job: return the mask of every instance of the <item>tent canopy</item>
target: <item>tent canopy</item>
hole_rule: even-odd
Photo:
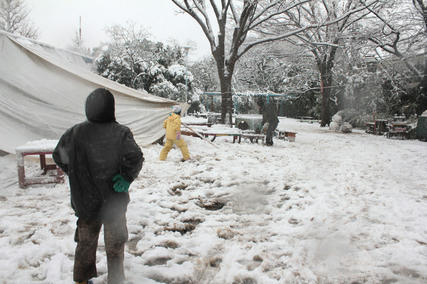
[[[95,89],[101,87],[111,91],[115,98],[116,104],[116,117],[118,122],[127,126],[132,130],[137,142],[141,145],[147,145],[159,139],[164,133],[162,126],[163,121],[171,111],[171,107],[177,103],[173,101],[151,95],[145,92],[135,90],[97,75],[90,70],[91,59],[82,55],[53,47],[31,40],[0,31],[0,150],[11,153],[15,153],[15,148],[32,140],[47,139],[58,139],[70,127],[86,119],[84,110],[86,97]]]

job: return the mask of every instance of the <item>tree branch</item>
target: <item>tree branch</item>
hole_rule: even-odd
[[[219,19],[220,15],[220,13],[218,9],[214,0],[210,0],[210,1],[212,8],[214,11],[216,18]]]
[[[338,23],[343,20],[348,18],[349,16],[353,14],[361,11],[377,2],[379,0],[374,0],[372,3],[368,4],[364,7],[359,7],[351,10],[331,21],[326,22],[322,24],[310,25],[306,26],[279,36],[272,37],[253,42],[249,44],[245,47],[241,53],[239,53],[237,57],[239,58],[249,50],[253,47],[260,44],[271,42],[284,39],[285,38],[293,36],[309,29],[315,28],[319,28],[324,26],[328,26],[333,24]]]
[[[171,0],[173,3],[183,11],[188,14],[195,19],[202,29],[203,32],[207,38],[210,44],[211,48],[213,52],[216,46],[215,43],[215,39],[213,33],[213,31],[208,23],[205,24],[203,21],[191,7],[188,2],[187,0],[184,0],[185,4],[185,6],[177,0]]]
[[[239,22],[239,16],[238,16],[234,6],[232,0],[229,0],[229,3],[230,7],[233,17],[234,20],[236,24]]]
[[[273,3],[269,5],[261,11],[258,15],[253,18],[253,24],[248,27],[248,30],[252,30],[256,27],[274,17],[280,14],[283,14],[292,9],[305,3],[313,1],[314,0],[304,0],[302,1],[294,4],[282,10],[270,14],[269,16],[262,19],[256,22],[255,21],[268,11],[270,9],[281,2],[282,1],[278,1]]]

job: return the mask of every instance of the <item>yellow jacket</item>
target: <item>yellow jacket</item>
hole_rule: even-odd
[[[166,139],[171,139],[175,140],[178,132],[180,132],[181,128],[181,121],[180,116],[174,113],[173,113],[164,121],[163,126],[165,129],[166,127]]]

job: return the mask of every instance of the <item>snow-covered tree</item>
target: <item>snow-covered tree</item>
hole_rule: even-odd
[[[127,27],[119,26],[113,26],[108,30],[112,40],[102,50],[102,51],[95,61],[98,73],[105,77],[130,87],[137,89],[143,89],[156,95],[174,100],[185,101],[192,87],[193,77],[184,65],[184,48],[177,46],[172,47],[159,42],[154,42],[149,39],[147,34],[143,29],[139,28],[129,23]]]
[[[170,81],[176,85],[177,84],[182,84],[187,85],[191,83],[194,79],[192,73],[184,66],[180,64],[174,64],[170,66],[169,66],[166,73],[167,77]]]
[[[283,42],[276,42],[271,44],[267,44],[261,47],[256,47],[243,56],[236,67],[235,81],[234,85],[236,90],[243,91],[248,90],[255,92],[269,92],[291,94],[304,93],[311,89],[316,77],[317,73],[310,59],[299,53],[298,49],[287,43]]]
[[[24,0],[0,0],[0,29],[8,32],[21,35],[28,38],[37,39],[38,35],[38,31],[34,24],[30,21],[28,17],[30,12],[25,5]]]
[[[178,90],[171,82],[167,81],[164,81],[151,85],[149,91],[154,94],[158,96],[170,99],[176,99],[176,95],[178,92]]]
[[[206,57],[195,62],[190,65],[189,68],[192,73],[194,77],[194,86],[204,91],[215,91],[219,90],[219,82],[215,62],[212,57]]]

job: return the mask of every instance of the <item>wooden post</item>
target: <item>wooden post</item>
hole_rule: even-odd
[[[47,172],[46,163],[46,159],[45,154],[41,154],[39,155],[40,157],[40,166],[43,171],[43,174],[46,174]]]
[[[374,126],[373,131],[375,135],[377,134],[376,129],[376,124],[375,111],[373,114],[373,118]]]
[[[21,154],[23,153],[17,153],[16,158],[17,156],[17,165],[18,175],[19,187],[21,188],[25,188],[25,177],[24,160],[24,156]]]

